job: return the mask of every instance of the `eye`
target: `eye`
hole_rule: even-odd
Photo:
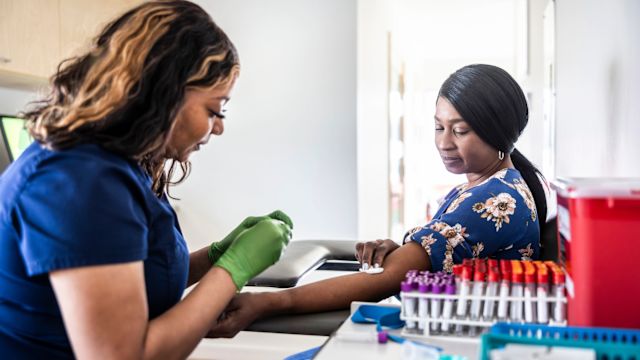
[[[453,131],[454,135],[459,136],[467,134],[470,131],[466,129],[454,129]]]
[[[209,117],[213,119],[214,118],[216,117],[220,119],[221,120],[225,119],[226,116],[222,113],[226,112],[226,109],[221,110],[221,112],[219,112],[209,109]]]
[[[442,131],[445,129],[441,126],[436,124],[435,129],[435,131],[440,132],[438,131]]]

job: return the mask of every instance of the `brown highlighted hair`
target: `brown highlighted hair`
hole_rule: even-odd
[[[201,7],[189,1],[156,1],[145,3],[127,12],[106,26],[93,43],[89,53],[63,61],[51,81],[52,91],[46,99],[33,103],[31,109],[24,114],[28,121],[28,129],[34,138],[49,149],[59,150],[85,143],[95,143],[108,150],[137,161],[153,179],[153,189],[159,197],[169,185],[182,182],[189,172],[189,162],[177,163],[173,159],[165,172],[165,147],[177,113],[182,105],[186,89],[190,87],[214,87],[232,80],[239,74],[239,61],[236,49],[227,36]],[[169,181],[178,163],[182,169],[182,177],[176,182]]]

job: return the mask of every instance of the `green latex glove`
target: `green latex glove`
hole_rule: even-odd
[[[279,220],[283,222],[293,229],[293,223],[287,214],[279,210],[276,210],[267,215],[254,217],[254,216],[248,217],[242,222],[222,240],[211,244],[208,251],[208,256],[212,266],[220,257],[237,237],[242,232],[252,227],[259,222],[265,220],[270,219]]]
[[[252,227],[243,231],[238,236],[221,256],[214,265],[225,269],[231,276],[234,283],[239,290],[251,279],[276,262],[280,257],[288,244],[291,237],[291,230],[288,224],[278,220],[268,219],[259,222]]]

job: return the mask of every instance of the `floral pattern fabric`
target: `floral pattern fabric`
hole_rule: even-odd
[[[518,171],[510,168],[501,170],[479,185],[472,187],[462,185],[455,188],[445,197],[444,201],[431,222],[423,226],[412,229],[405,234],[404,243],[415,241],[423,247],[430,258],[432,271],[444,270],[450,273],[455,263],[461,263],[464,258],[520,259],[525,260],[536,259],[539,253],[540,233],[537,214],[532,194]]]

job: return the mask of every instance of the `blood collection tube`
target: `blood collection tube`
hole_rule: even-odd
[[[536,296],[536,268],[532,261],[521,261],[524,268],[524,278],[525,282],[524,289],[524,316],[525,322],[532,323],[537,321],[537,309],[535,300]]]
[[[543,262],[535,261],[535,264],[537,268],[537,316],[538,314],[537,322],[543,324],[547,324],[549,321],[549,302],[547,301],[549,289],[549,275],[547,266]]]
[[[458,301],[456,309],[456,319],[461,320],[466,319],[467,315],[468,301],[468,297],[470,293],[471,287],[471,281],[473,277],[473,268],[470,266],[463,266],[462,277],[460,284],[458,296]],[[461,324],[456,324],[455,331],[457,335],[463,335],[464,331],[464,326]]]
[[[338,332],[335,334],[335,338],[340,341],[351,342],[372,343],[376,342],[382,344],[387,343],[388,339],[388,333],[385,331],[381,331],[379,332]]]
[[[553,307],[553,313],[554,321],[558,323],[563,323],[566,319],[566,310],[564,301],[565,283],[565,275],[563,269],[559,266],[553,262],[548,261],[544,263],[551,268],[553,275],[553,284],[551,294],[555,299]]]
[[[485,289],[486,271],[486,264],[482,261],[476,261],[475,265],[474,276],[474,281],[472,287],[472,295],[473,297],[471,301],[470,312],[470,316],[471,320],[480,320],[482,304],[482,298],[484,294]],[[474,336],[477,334],[477,330],[476,326],[470,326],[469,331],[469,336]]]
[[[419,319],[418,324],[418,330],[424,330],[425,326],[426,320],[429,316],[428,309],[429,299],[426,297],[418,297],[418,315]],[[431,291],[432,287],[432,280],[427,278],[420,282],[418,286],[418,291],[421,295],[425,295]]]
[[[506,321],[508,318],[508,311],[509,303],[508,298],[510,294],[511,280],[511,260],[501,260],[500,265],[502,280],[500,284],[498,305],[497,316],[500,321]]]
[[[450,332],[450,323],[446,320],[450,320],[452,318],[453,312],[454,298],[444,300],[442,315],[443,320],[442,323],[442,327],[441,332],[446,334]],[[453,281],[449,281],[445,286],[445,295],[456,295],[456,285]]]
[[[498,289],[500,282],[500,272],[496,262],[496,266],[490,266],[487,278],[487,284],[485,293],[486,297],[483,309],[483,320],[488,321],[494,321],[496,318],[496,307],[495,305],[497,302],[495,298],[498,294]]]
[[[463,268],[464,266],[460,264],[458,264],[453,266],[453,273],[456,286],[459,290],[462,274]]]
[[[512,282],[511,290],[511,294],[510,319],[513,321],[518,322],[522,321],[523,317],[523,297],[524,293],[523,288],[523,279],[524,275],[521,263],[517,260],[511,260]]]
[[[413,284],[413,280],[406,280],[401,283],[401,291],[404,296],[402,297],[403,305],[405,311],[404,313],[405,317],[416,317],[415,309],[416,311],[416,298],[412,296],[414,291]],[[416,324],[415,320],[407,320],[405,325],[407,330],[412,331],[416,330]]]
[[[441,307],[442,299],[438,298],[431,298],[431,333],[436,334],[440,332],[440,322],[441,313],[442,305]],[[432,286],[432,292],[435,296],[441,294],[444,290],[444,283],[441,282],[441,279],[436,279]]]

